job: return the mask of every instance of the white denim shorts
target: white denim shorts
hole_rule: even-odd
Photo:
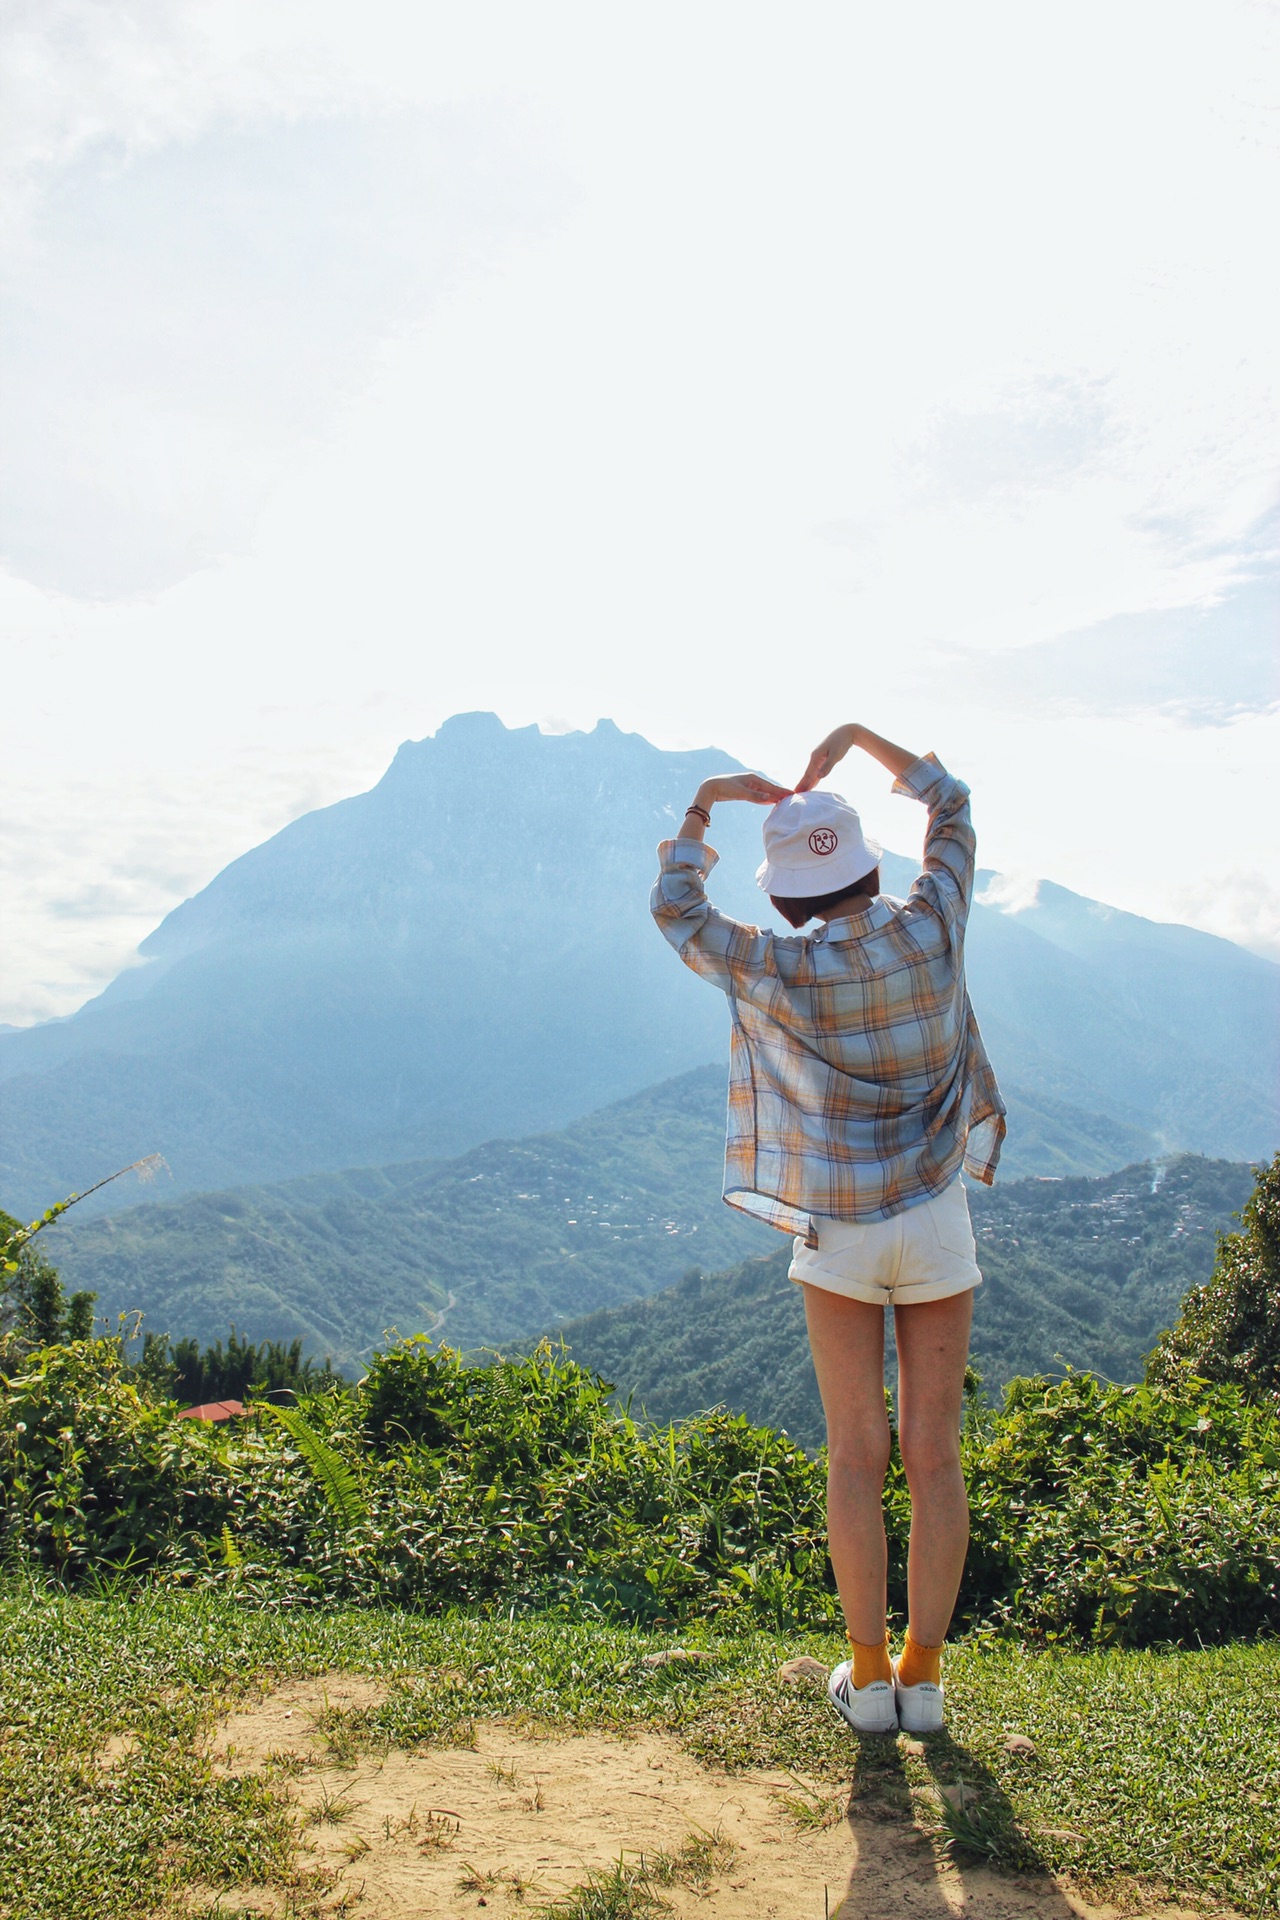
[[[898,1306],[938,1300],[979,1286],[981,1281],[965,1189],[959,1176],[941,1193],[885,1220],[864,1223],[814,1216],[810,1238],[796,1237],[789,1276],[792,1280],[867,1303]]]

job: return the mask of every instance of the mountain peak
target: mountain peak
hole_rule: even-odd
[[[671,834],[699,780],[734,763],[720,750],[668,751],[608,720],[560,736],[473,711],[452,716],[429,738],[405,742],[377,787],[303,816],[236,860],[149,936],[136,966],[69,1021],[0,1036],[0,1165],[9,1204],[32,1212],[115,1164],[159,1150],[188,1190],[456,1151],[481,1139],[551,1127],[724,1050],[726,1006],[677,963],[649,921],[656,843]],[[1271,1048],[1280,978],[1273,966],[1206,934],[1151,924],[1041,882],[1033,899],[976,904],[967,941],[975,1003],[1002,1079],[1184,1146],[1245,1159],[1273,1150],[1277,1128]],[[767,912],[757,887],[760,812],[747,806],[717,809],[715,906],[753,925]],[[906,891],[916,863],[886,856],[887,885]]]
[[[538,728],[534,725],[518,728],[508,728],[497,713],[485,710],[474,710],[452,715],[443,721],[432,738],[438,741],[448,738],[493,738],[505,734],[538,734]]]

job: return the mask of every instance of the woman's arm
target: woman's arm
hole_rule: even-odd
[[[847,723],[833,730],[814,750],[805,771],[796,788],[797,792],[809,791],[841,761],[853,746],[861,747],[897,779],[920,757],[887,740],[860,723]]]
[[[700,812],[689,810],[675,840],[664,841],[659,849],[660,870],[651,895],[650,908],[659,929],[689,967],[730,994],[750,989],[751,981],[768,970],[773,934],[738,922],[717,911],[706,898],[705,879],[718,860],[713,848],[704,845],[706,815],[717,801],[748,800],[765,806],[786,797],[788,790],[754,773],[719,776],[702,782],[693,804]]]
[[[700,841],[704,839],[708,822],[701,815],[708,815],[716,801],[745,801],[771,806],[787,796],[792,791],[754,773],[712,777],[701,784],[690,809],[686,814],[678,835],[679,839]]]

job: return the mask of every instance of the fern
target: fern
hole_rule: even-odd
[[[269,1402],[260,1402],[263,1411],[280,1424],[289,1435],[302,1458],[313,1474],[330,1509],[349,1527],[365,1518],[365,1503],[362,1489],[350,1465],[318,1435],[295,1408],[282,1407]]]
[[[228,1524],[224,1523],[221,1533],[221,1550],[224,1563],[227,1568],[234,1571],[242,1566],[243,1558],[231,1532]]]

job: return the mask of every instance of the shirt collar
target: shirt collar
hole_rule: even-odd
[[[866,934],[889,924],[893,917],[892,910],[883,896],[877,896],[865,908],[829,921],[813,938],[817,942],[841,943],[861,938]]]

